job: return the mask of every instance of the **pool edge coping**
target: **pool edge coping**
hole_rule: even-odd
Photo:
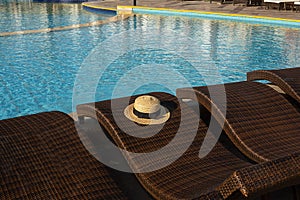
[[[115,8],[100,6],[96,6],[89,4],[86,2],[85,2],[81,4],[83,7],[94,8],[92,9],[106,10],[113,11],[117,11],[117,9]]]
[[[244,19],[252,19],[261,20],[276,21],[292,23],[298,23],[296,24],[300,26],[300,20],[295,19],[283,18],[274,17],[260,16],[241,14],[226,13],[220,12],[203,11],[193,10],[177,9],[165,8],[158,8],[143,6],[135,6],[117,5],[117,8],[106,7],[104,6],[91,5],[88,3],[82,3],[83,8],[84,7],[91,8],[101,10],[105,10],[114,11],[118,13],[123,10],[129,11],[130,10],[134,15],[135,11],[135,10],[156,11],[161,11],[162,13],[166,12],[175,14],[184,15],[188,16],[189,14],[193,15],[197,15],[201,16],[205,15],[210,16],[229,17],[233,19],[243,18]]]

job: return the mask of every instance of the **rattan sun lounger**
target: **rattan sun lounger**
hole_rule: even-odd
[[[296,10],[294,11],[299,12],[300,10],[300,1],[295,1],[293,6],[293,10]]]
[[[247,79],[248,81],[261,80],[266,80],[271,82],[271,83],[276,85],[287,94],[289,95],[300,103],[300,68],[286,68],[288,69],[272,70],[260,70],[249,72],[247,74]]]
[[[199,102],[204,107],[211,112],[214,110],[214,116],[223,127],[224,131],[239,150],[252,160],[258,162],[263,162],[283,157],[295,152],[300,152],[300,113],[281,95],[270,87],[260,83],[244,82],[223,84],[226,92],[226,115],[221,111],[223,104],[217,103],[218,99],[212,100],[208,91],[217,91],[220,85],[205,87],[198,87],[177,89],[177,96],[181,99],[192,99]]]
[[[116,183],[109,173],[106,167],[94,158],[85,148],[81,142],[74,125],[74,121],[67,115],[59,112],[47,112],[38,114],[10,119],[0,121],[0,199],[6,200],[13,199],[76,199],[80,200],[87,199],[127,199]]]
[[[295,0],[264,0],[265,8],[268,9],[271,7],[277,7],[279,11],[280,10],[284,10],[282,9],[286,10],[294,7],[293,6]]]
[[[148,154],[137,154],[123,153],[130,166],[135,171],[151,170],[147,172],[136,173],[137,178],[148,192],[156,199],[242,199],[248,197],[253,197],[271,191],[299,183],[299,167],[300,162],[298,153],[294,155],[261,164],[256,164],[248,159],[236,149],[227,138],[222,136],[208,155],[199,159],[199,149],[207,133],[208,129],[205,123],[186,105],[178,102],[176,97],[165,93],[151,93],[150,95],[159,99],[162,105],[166,106],[171,112],[170,117],[163,125],[137,125],[124,115],[124,111],[127,105],[133,103],[137,96],[110,100],[93,103],[82,104],[77,106],[77,114],[84,123],[83,117],[91,117],[97,120],[106,134],[110,136],[118,147],[130,152],[143,153]],[[151,171],[162,163],[171,160],[172,155],[180,152],[182,147],[188,145],[187,150],[182,153],[178,159],[166,166]],[[158,151],[166,147],[167,145],[171,145],[155,157],[147,157],[149,153]],[[155,135],[151,135],[152,131],[157,131]],[[131,136],[132,132],[138,136]],[[188,144],[191,138],[193,143]],[[120,129],[120,125],[125,127]],[[172,139],[176,138],[175,143]]]

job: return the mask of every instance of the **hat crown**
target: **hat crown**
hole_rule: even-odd
[[[135,100],[134,105],[134,109],[138,111],[138,112],[145,113],[154,113],[158,111],[161,108],[159,99],[156,98],[156,97],[148,95],[142,95],[144,96],[137,97]]]

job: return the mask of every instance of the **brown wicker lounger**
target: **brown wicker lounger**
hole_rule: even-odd
[[[137,177],[146,190],[156,199],[241,199],[247,197],[253,197],[277,189],[293,185],[299,183],[299,172],[300,160],[298,154],[261,164],[255,164],[250,161],[237,150],[226,137],[221,137],[212,150],[206,157],[200,159],[198,155],[200,147],[203,141],[208,129],[206,125],[189,107],[184,104],[180,104],[174,96],[164,93],[151,93],[151,95],[160,99],[162,105],[166,106],[171,112],[171,117],[155,135],[149,136],[150,133],[157,129],[159,125],[139,126],[124,116],[124,110],[128,104],[128,98],[122,98],[87,104],[77,105],[77,113],[80,118],[88,116],[96,119],[106,132],[120,148],[131,152],[148,153],[158,151],[171,143],[171,147],[158,156],[150,159],[146,156],[123,153],[132,169],[136,171],[154,168],[161,163],[169,159],[178,152],[180,148],[188,143],[192,136],[193,141],[186,151],[182,154],[180,158],[168,165],[157,170],[140,173],[136,173]],[[150,137],[135,137],[125,133],[119,126],[120,125],[131,133],[135,133],[141,136],[145,135]],[[130,97],[129,103],[132,103],[137,96]],[[178,137],[176,142],[172,144],[172,140],[176,137]],[[194,138],[194,133],[195,123],[197,132]]]
[[[74,121],[68,115],[58,112],[47,112],[39,114],[5,120],[0,121],[0,199],[6,200],[11,199],[76,199],[80,200],[85,199],[127,199],[111,177],[106,167],[95,159],[85,148],[82,144],[74,125]]]
[[[257,162],[262,162],[283,157],[295,152],[300,152],[300,113],[280,94],[271,88],[263,84],[254,82],[239,82],[233,83],[225,84],[226,96],[227,103],[226,116],[219,110],[220,106],[210,98],[209,94],[208,87],[183,88],[177,90],[177,96],[182,99],[192,99],[198,102],[211,112],[214,109],[215,118],[220,122],[224,122],[224,131],[237,148],[249,158]],[[209,89],[211,91],[220,86],[210,86]]]
[[[296,100],[300,103],[300,68],[287,68],[289,69],[271,70],[260,70],[249,72],[247,73],[247,77],[248,81],[259,80],[267,80],[276,85],[287,94],[294,98]]]

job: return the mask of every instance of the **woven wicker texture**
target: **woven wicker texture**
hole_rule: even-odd
[[[218,102],[212,100],[209,95],[208,87],[183,88],[177,90],[177,96],[183,99],[188,98],[192,98],[196,95],[197,101],[210,111],[214,108],[217,112],[214,113],[216,119],[220,122],[223,120],[224,124],[223,128],[225,132],[234,144],[247,156],[254,161],[261,162],[272,160],[289,155],[300,151],[300,113],[280,94],[271,88],[261,83],[249,82],[239,82],[237,83],[230,83],[224,85],[226,91],[227,105],[226,117],[218,108]],[[212,91],[219,86],[210,86],[209,90]]]
[[[221,137],[210,153],[205,157],[201,159],[198,157],[200,147],[207,132],[207,127],[203,121],[198,118],[194,111],[183,104],[179,105],[175,97],[165,93],[151,93],[156,97],[171,110],[171,117],[157,134],[148,138],[134,137],[125,133],[119,126],[123,126],[132,133],[136,133],[140,135],[148,135],[155,129],[157,125],[150,125],[147,129],[143,126],[138,127],[124,116],[123,111],[127,105],[133,102],[136,96],[131,98],[129,102],[126,98],[117,99],[99,102],[92,104],[82,104],[77,107],[77,112],[79,116],[83,116],[96,117],[101,125],[104,127],[119,147],[132,152],[149,152],[156,151],[161,148],[170,143],[177,133],[180,125],[183,134],[179,135],[179,139],[176,143],[172,145],[171,151],[163,152],[172,155],[183,145],[187,143],[188,137],[192,132],[193,122],[199,124],[196,136],[186,152],[177,160],[171,164],[156,171],[136,174],[137,177],[146,190],[157,199],[224,199],[231,196],[232,193],[238,192],[240,197],[250,196],[259,193],[264,193],[285,186],[292,185],[295,177],[299,182],[299,176],[293,174],[277,178],[271,176],[276,172],[277,163],[270,161],[268,167],[261,165],[256,165],[250,162],[234,147],[228,139]],[[147,160],[144,156],[140,155],[131,156],[124,154],[133,169],[148,169],[168,158],[163,156]],[[260,183],[251,185],[252,174],[265,176],[266,171],[270,175],[270,179],[266,180],[265,184]],[[285,163],[287,168],[294,169],[300,165],[291,160]],[[252,166],[256,166],[255,170],[251,168]],[[118,118],[118,124],[114,120]],[[114,108],[112,113],[112,104]]]
[[[284,92],[292,97],[300,103],[300,68],[287,68],[289,69],[271,70],[260,70],[249,72],[247,74],[247,79],[248,81],[257,80],[267,80],[276,85],[284,91]]]
[[[124,195],[110,176],[106,167],[99,162],[85,149],[80,140],[74,125],[74,121],[67,115],[59,112],[46,112],[39,114],[5,120],[0,121],[0,144],[1,148],[0,153],[0,199],[79,199],[126,199]]]

